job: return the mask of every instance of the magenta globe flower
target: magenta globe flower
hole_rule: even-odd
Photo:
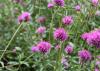
[[[42,41],[38,43],[37,47],[38,47],[40,52],[44,53],[48,53],[49,52],[51,48],[51,44],[50,43],[45,41]]]
[[[18,22],[20,23],[24,20],[21,14],[19,17],[18,15]]]
[[[31,51],[34,52],[39,52],[39,48],[35,46],[32,46]]]
[[[53,1],[56,5],[61,6],[63,7],[65,4],[64,0],[53,0]]]
[[[81,37],[83,40],[87,40],[87,39],[89,35],[89,33],[85,33],[81,35]]]
[[[95,68],[95,71],[99,71],[99,69],[97,68]]]
[[[53,8],[54,6],[54,4],[52,3],[48,3],[47,7],[49,8]]]
[[[31,17],[29,12],[23,12],[18,18],[18,22],[20,23],[24,21],[27,22],[31,20]]]
[[[62,41],[64,41],[68,39],[68,35],[64,29],[63,28],[59,28],[54,31],[54,36],[53,34],[54,38],[54,39]]]
[[[22,16],[25,22],[26,20],[26,22],[29,21],[30,21],[31,17],[30,18],[30,13],[28,12],[24,12],[23,11]]]
[[[44,34],[46,30],[46,27],[40,27],[35,31],[39,34]]]
[[[100,61],[96,61],[96,66],[99,66],[100,65]]]
[[[99,0],[93,0],[91,1],[93,5],[93,6],[97,6],[99,4]]]
[[[94,31],[90,33],[87,40],[87,43],[92,46],[97,46],[95,47],[100,48],[100,32],[96,31]]]
[[[65,49],[65,52],[69,54],[71,54],[73,51],[73,47],[71,45],[67,45]]]
[[[80,11],[80,7],[81,9],[80,5],[76,5],[75,8],[76,11]]]
[[[73,23],[73,19],[72,16],[66,16],[62,18],[62,20],[63,24],[67,25],[71,25]]]
[[[96,30],[94,30],[88,33],[85,33],[81,36],[83,40],[84,40],[91,46],[97,46],[95,47],[100,48],[100,30],[98,29]]]
[[[82,61],[86,61],[91,60],[91,56],[92,57],[90,52],[87,50],[82,50],[78,52],[78,55],[81,60]]]

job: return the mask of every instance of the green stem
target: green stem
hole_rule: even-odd
[[[96,64],[95,66],[96,62],[96,52],[97,50],[95,46],[94,49],[95,47],[94,56],[94,70],[95,68]]]
[[[62,49],[61,45],[62,47],[62,42],[60,42],[60,49],[58,51],[57,64],[55,68],[56,70],[54,71],[62,71],[62,66],[61,62],[62,54]]]
[[[54,11],[54,14],[52,9],[52,12],[51,10],[52,15],[51,24],[50,22],[50,27],[49,38],[50,42],[54,43],[53,42],[53,39],[50,38],[52,38],[51,35],[52,37],[53,25],[53,20],[55,16],[55,14],[59,11],[59,7],[58,9]]]
[[[28,39],[31,43],[28,44],[32,45],[33,40],[32,39],[31,28],[30,24],[27,24],[29,32],[28,30]],[[29,38],[29,36],[30,36],[30,37]]]
[[[8,48],[12,42],[17,33],[21,27],[23,23],[19,25],[19,26],[13,35],[9,42],[4,50],[4,51],[1,56],[0,59],[1,60],[5,53]]]
[[[32,54],[24,60],[24,62],[28,60],[28,59],[34,55],[35,54]]]
[[[53,11],[51,11],[52,13],[52,19],[50,24],[50,28],[49,37],[50,42],[52,42],[51,39],[51,34],[53,30],[53,21],[55,13],[53,15]],[[52,40],[53,40],[53,39],[52,38]]]

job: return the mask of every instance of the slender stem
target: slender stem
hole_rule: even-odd
[[[21,57],[19,57],[19,64],[17,70],[17,71],[20,70],[21,63],[20,60],[21,62]]]
[[[50,24],[50,28],[49,37],[50,42],[51,40],[51,34],[53,30],[53,21],[55,13],[53,15],[53,11],[51,11],[52,13],[52,19]],[[53,40],[53,39],[52,38],[52,40]]]
[[[55,14],[59,11],[59,7],[58,9],[54,11],[54,14],[52,9],[52,12],[51,10],[52,15],[52,19],[50,24],[50,28],[49,37],[50,42],[53,42],[53,39],[51,39],[52,37],[51,36],[53,29],[53,20],[55,16]]]
[[[82,71],[82,64],[80,64],[79,67],[79,71]]]
[[[39,0],[39,4],[38,2],[39,6],[39,15],[41,14],[40,10],[41,11],[40,9],[41,5],[41,0]]]
[[[29,58],[33,56],[33,54],[32,54],[23,61],[25,61],[29,59]]]
[[[28,38],[31,43],[28,44],[32,45],[33,40],[32,39],[31,28],[30,24],[27,24],[28,29],[29,31],[28,32],[28,36],[29,38]],[[30,36],[31,37],[29,37],[29,36]]]
[[[60,42],[60,45],[61,49],[60,47],[59,58],[59,70],[57,71],[62,71],[61,59],[62,57],[62,42]]]
[[[19,26],[13,35],[9,42],[4,50],[4,51],[1,56],[0,59],[1,60],[5,53],[8,48],[13,40],[17,33],[21,27],[23,23],[19,25]]]
[[[94,56],[94,70],[95,68],[96,64],[95,66],[96,62],[96,50],[97,50],[95,46],[94,49],[95,47]]]
[[[61,45],[62,47],[62,42],[60,42],[60,49],[58,51],[57,64],[55,68],[56,70],[54,71],[62,71],[61,59],[62,57],[62,49]]]

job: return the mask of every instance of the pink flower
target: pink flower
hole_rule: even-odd
[[[95,68],[95,71],[99,71],[99,69],[97,68]]]
[[[20,22],[20,23],[24,21],[26,22],[30,21],[31,17],[29,12],[23,12],[18,18],[18,22]]]
[[[100,10],[96,11],[95,15],[98,16],[100,16],[100,11],[98,11]]]
[[[50,8],[54,7],[54,4],[52,3],[48,3],[48,8]]]
[[[89,33],[85,33],[81,35],[81,37],[83,40],[87,40],[87,39],[89,35]]]
[[[39,48],[35,46],[32,46],[31,51],[34,52],[39,52]]]
[[[100,69],[100,61],[96,61],[95,67],[95,71],[99,71]]]
[[[64,29],[63,28],[59,28],[55,30],[54,33],[54,39],[64,41],[68,39],[68,35]]]
[[[63,24],[67,25],[71,25],[73,23],[73,19],[72,16],[66,16],[62,18],[62,20]]]
[[[78,52],[78,55],[81,60],[82,61],[86,61],[91,60],[91,56],[92,57],[90,52],[87,50],[82,50]]]
[[[46,17],[45,16],[41,16],[37,18],[36,21],[38,23],[44,23],[46,21]]]
[[[63,7],[65,4],[64,0],[52,0],[56,5],[61,6]]]
[[[55,49],[57,50],[60,49],[60,45],[56,45]]]
[[[91,1],[94,6],[97,6],[99,4],[99,0],[93,0]]]
[[[18,22],[20,23],[24,20],[21,14],[19,17],[18,15]]]
[[[65,49],[65,52],[69,54],[71,54],[73,51],[73,47],[71,45],[67,45]]]
[[[67,69],[69,66],[68,61],[66,57],[62,57],[61,62],[64,67],[64,69]]]
[[[99,66],[100,65],[100,61],[96,61],[96,66]]]
[[[39,34],[41,34],[45,33],[46,29],[45,27],[40,27],[35,31]]]
[[[45,41],[42,41],[38,43],[37,47],[38,47],[40,52],[44,53],[48,53],[49,52],[51,48],[51,44],[50,43]]]
[[[98,55],[97,58],[100,59],[100,55]]]
[[[80,11],[80,7],[81,9],[80,5],[76,5],[75,8],[76,11]]]
[[[83,40],[84,40],[91,46],[97,46],[95,47],[100,48],[100,30],[98,29],[99,30],[94,30],[88,33],[83,34],[82,36]]]
[[[92,46],[97,46],[95,47],[100,48],[100,32],[96,31],[94,31],[90,33],[87,40],[87,43]]]

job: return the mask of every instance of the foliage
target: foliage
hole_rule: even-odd
[[[100,52],[96,47],[89,46],[83,39],[82,41],[81,35],[86,32],[90,32],[90,31],[100,27],[100,14],[98,17],[96,14],[97,10],[98,12],[100,8],[100,5],[96,6],[96,7],[92,5],[91,0],[64,0],[65,2],[65,6],[63,7],[57,6],[57,5],[52,8],[49,9],[47,6],[48,2],[50,2],[50,0],[22,0],[22,2],[17,2],[19,3],[13,2],[16,0],[0,0],[0,56],[1,57],[0,62],[0,71],[58,71],[93,71],[95,68],[95,63],[97,59],[96,56],[98,56]],[[48,54],[44,54],[36,52],[36,53],[31,51],[31,47],[37,45],[40,40],[49,41],[47,42],[51,43],[51,49],[49,53]],[[22,14],[21,13],[25,12],[29,12],[31,15],[31,20],[28,22],[24,22],[20,23],[23,25],[21,27],[16,34],[6,51],[5,50],[9,42],[17,29],[20,25],[19,23],[18,25],[18,16]],[[53,33],[57,27],[58,28],[61,27],[65,29],[68,33],[68,40],[67,40],[63,42],[54,39],[53,34]],[[86,49],[90,51],[92,55],[92,60],[82,64],[80,64],[78,55],[78,51],[83,50],[81,49]],[[67,15],[71,15],[73,18],[73,24],[69,25],[64,25],[62,22],[62,18]],[[73,53],[70,55],[67,54],[64,50],[65,46],[70,44],[71,45],[73,45]],[[40,35],[36,33],[36,29],[41,26],[45,26],[46,27],[46,31],[44,34]],[[66,58],[68,62],[68,68],[64,68],[64,65],[60,63],[62,57],[66,57]],[[37,22],[36,21],[37,18],[41,16],[45,16],[46,17],[46,21],[45,22],[41,24]],[[78,3],[81,7],[81,10],[76,12],[75,7]],[[61,50],[55,50],[55,48],[57,44],[63,49]],[[61,56],[57,55],[60,53],[58,52],[61,52]],[[3,58],[2,56],[3,52],[4,53]]]

